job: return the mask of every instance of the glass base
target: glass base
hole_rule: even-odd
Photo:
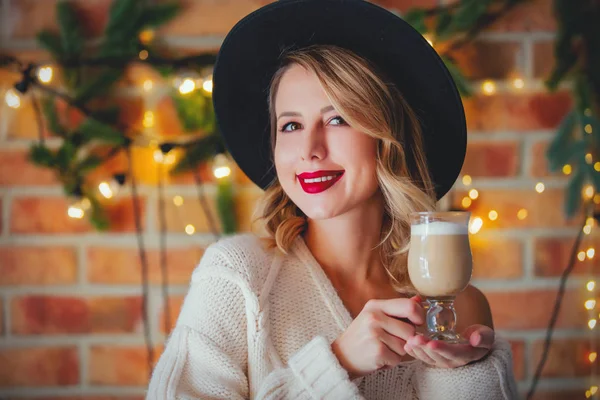
[[[469,342],[461,335],[457,333],[451,332],[428,332],[425,336],[430,340],[437,340],[452,344],[468,344]]]

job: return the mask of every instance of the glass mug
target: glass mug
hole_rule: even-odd
[[[472,256],[468,233],[468,225],[470,217],[470,212],[419,212],[410,214],[411,228],[411,237],[408,258],[408,270],[411,281],[420,296],[429,302],[426,317],[427,332],[426,337],[432,340],[441,340],[451,343],[463,343],[467,341],[455,331],[456,321],[456,313],[454,307],[455,297],[467,287],[472,277]]]

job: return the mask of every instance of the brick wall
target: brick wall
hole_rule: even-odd
[[[30,102],[26,98],[18,112],[1,105],[0,116],[0,398],[87,399],[141,399],[147,381],[141,313],[140,271],[129,191],[108,205],[114,228],[107,234],[98,234],[85,222],[66,217],[67,202],[51,174],[26,163],[25,152],[37,134]],[[476,283],[489,297],[498,331],[509,337],[513,344],[515,373],[522,391],[527,390],[537,362],[557,284],[577,228],[562,216],[563,177],[547,173],[543,150],[572,102],[566,90],[549,95],[541,84],[552,65],[552,42],[555,28],[550,0],[533,0],[517,8],[483,34],[479,40],[456,55],[472,80],[495,79],[498,90],[492,97],[480,93],[466,101],[470,141],[464,173],[470,175],[480,194],[471,209],[485,220],[482,230],[473,237]],[[579,263],[569,284],[552,349],[537,399],[582,398],[590,370],[586,349],[589,344],[583,288],[592,262]],[[168,248],[173,314],[178,311],[192,269],[212,239],[196,198],[196,191],[189,176],[173,180],[167,188]],[[169,43],[186,51],[217,48],[227,30],[239,19],[267,0],[184,0],[188,11],[161,31]],[[33,38],[38,29],[55,26],[54,0],[0,0],[2,46],[28,59],[43,60],[44,54],[35,49]],[[153,339],[159,353],[163,339],[158,244],[157,190],[152,184],[156,176],[148,161],[152,154],[141,151],[136,156],[140,180],[145,242],[149,248],[150,277],[153,284],[150,295],[150,320]],[[237,213],[244,231],[249,229],[249,215],[258,191],[238,172]],[[105,23],[109,0],[79,0],[91,35],[100,31]],[[172,107],[168,99],[155,99],[157,125],[178,131]],[[402,11],[412,5],[434,6],[438,0],[379,0],[383,6]],[[145,105],[135,94],[122,100],[133,123],[139,122]],[[130,84],[139,86],[148,70],[136,69],[127,72]],[[124,165],[121,157],[98,173],[99,179]],[[0,70],[0,92],[16,78]],[[510,84],[517,73],[525,80],[525,88],[517,92]],[[182,229],[188,223],[194,224],[197,234],[188,237]],[[459,182],[455,202],[459,202],[468,188]],[[532,190],[538,181],[544,181],[547,190],[540,194]],[[492,222],[486,217],[491,209],[497,210],[499,218]],[[182,207],[172,204],[173,195],[185,198]],[[519,220],[517,212],[526,208],[528,217]],[[214,193],[214,185],[208,182],[207,193]]]

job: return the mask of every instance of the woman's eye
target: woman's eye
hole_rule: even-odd
[[[335,125],[345,125],[346,123],[343,118],[338,116],[339,117],[335,117],[330,120],[330,124]]]
[[[295,122],[289,122],[282,126],[281,131],[284,132],[290,132],[299,129],[300,126],[301,125]]]

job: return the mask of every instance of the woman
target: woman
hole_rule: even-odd
[[[449,190],[461,170],[466,144],[466,131],[461,103],[452,81],[435,52],[421,36],[395,15],[362,0],[285,0],[264,7],[239,22],[224,41],[214,73],[214,105],[219,124],[230,151],[240,168],[265,192],[259,217],[264,225],[263,240],[256,235],[238,235],[210,245],[195,271],[180,316],[153,374],[148,391],[148,399],[510,399],[517,398],[508,343],[494,336],[490,311],[484,296],[471,286],[456,299],[459,326],[470,343],[457,345],[427,340],[421,335],[425,312],[407,276],[406,257],[409,239],[408,213],[435,209],[435,202]]]

